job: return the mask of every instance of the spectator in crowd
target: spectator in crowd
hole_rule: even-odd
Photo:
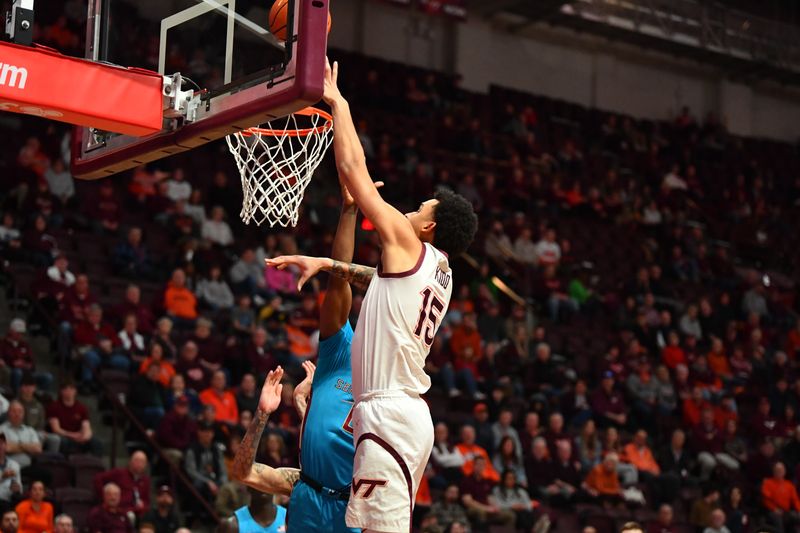
[[[477,390],[477,382],[480,375],[479,366],[483,355],[482,342],[477,328],[476,317],[472,312],[463,316],[462,323],[454,328],[450,341],[450,350],[453,355],[452,368],[449,364],[443,367],[440,374],[451,397],[459,396],[460,392],[456,387],[456,379],[462,383],[467,393],[479,401],[486,397]]]
[[[181,464],[184,452],[196,438],[197,426],[195,421],[190,415],[190,400],[185,394],[175,399],[172,409],[160,420],[156,433],[156,437],[159,443],[164,449],[165,454],[176,464]]]
[[[465,476],[472,474],[475,459],[479,457],[484,458],[484,468],[481,475],[492,481],[499,482],[499,474],[491,465],[487,451],[483,448],[475,443],[476,434],[474,426],[468,425],[463,425],[460,432],[461,440],[455,447],[464,459],[464,463],[462,467],[462,471]]]
[[[183,168],[178,167],[173,170],[171,177],[166,180],[167,188],[167,197],[174,202],[188,201],[192,193],[192,185],[186,180],[186,176]]]
[[[614,374],[610,371],[606,371],[602,377],[600,388],[591,395],[590,403],[593,411],[597,418],[597,422],[600,427],[606,427],[610,426],[619,427],[624,427],[627,421],[626,408],[624,399],[619,391],[615,390]]]
[[[533,440],[530,453],[526,455],[525,466],[529,492],[534,498],[547,500],[553,495],[558,494],[558,487],[554,482],[554,468],[552,460],[548,456],[549,453],[546,440],[542,437],[538,437]]]
[[[212,265],[209,270],[208,276],[199,281],[195,292],[200,303],[215,311],[230,309],[234,306],[234,295],[227,283],[222,277],[222,271],[219,265]]]
[[[141,522],[153,524],[155,533],[173,533],[180,527],[180,518],[176,509],[172,489],[167,485],[160,485],[156,492],[156,499],[155,506],[147,511],[141,518]]]
[[[208,373],[198,358],[198,349],[197,344],[192,341],[187,341],[182,347],[180,351],[180,357],[175,368],[176,372],[184,377],[186,388],[196,391],[201,391],[206,389]]]
[[[186,285],[186,273],[181,269],[175,269],[168,284],[164,293],[164,307],[169,317],[178,328],[192,328],[198,316],[197,307],[197,300],[195,296],[192,292]]]
[[[197,490],[208,500],[214,500],[221,486],[228,482],[227,473],[223,459],[222,452],[214,442],[215,425],[206,421],[201,421],[198,426],[196,439],[185,452],[184,459],[184,469]]]
[[[507,470],[513,472],[518,483],[523,487],[527,487],[527,481],[524,463],[522,457],[522,453],[519,447],[510,436],[504,436],[497,447],[492,463],[494,469],[498,472],[502,472]]]
[[[547,228],[541,239],[535,244],[536,262],[541,268],[549,265],[558,265],[561,259],[561,249],[556,240],[556,233],[554,228]]]
[[[227,379],[224,371],[218,370],[213,375],[211,382],[211,386],[200,393],[200,401],[205,405],[213,405],[216,413],[216,421],[232,425],[236,425],[238,421],[239,417],[236,398],[232,391],[227,389]]]
[[[773,467],[771,478],[764,479],[761,488],[762,504],[769,514],[770,521],[782,532],[787,528],[793,528],[800,523],[800,501],[794,484],[786,478],[786,470],[783,463],[777,462]]]
[[[142,228],[134,226],[128,230],[126,240],[115,247],[112,257],[112,261],[118,275],[134,279],[152,279],[155,273],[154,265],[152,263],[149,252],[142,241]]]
[[[148,462],[147,457],[143,451],[136,451],[131,454],[127,468],[120,467],[99,473],[94,478],[95,491],[99,495],[103,492],[103,488],[112,482],[120,491],[118,506],[120,511],[124,513],[132,512],[139,517],[150,508],[150,478],[147,474]]]
[[[73,453],[91,453],[99,456],[102,452],[102,445],[93,435],[87,409],[77,398],[77,388],[71,380],[65,379],[60,386],[59,397],[47,407],[46,413],[51,431],[60,437],[60,452],[65,455]]]
[[[556,444],[556,451],[555,456],[551,463],[552,467],[552,474],[553,486],[557,488],[557,492],[553,493],[550,498],[550,502],[556,505],[571,505],[579,496],[579,491],[582,479],[582,475],[579,463],[574,460],[573,453],[572,444],[570,440],[559,440]]]
[[[711,516],[714,510],[718,509],[720,505],[720,494],[719,489],[709,484],[705,484],[702,489],[702,493],[701,497],[694,501],[692,505],[689,517],[689,522],[694,526],[701,529],[711,526]]]
[[[153,331],[155,323],[154,317],[149,307],[141,302],[141,290],[139,286],[135,284],[129,284],[126,289],[124,300],[113,308],[113,315],[118,320],[123,320],[129,315],[133,314],[136,318],[137,331],[144,335],[150,335]]]
[[[103,310],[98,304],[92,304],[89,308],[86,321],[82,322],[75,328],[74,341],[82,358],[82,365],[81,378],[83,387],[91,390],[96,388],[97,384],[94,379],[96,370],[105,362],[110,367],[123,371],[129,371],[131,361],[120,351],[121,343],[119,338],[111,325],[103,321]]]
[[[534,523],[533,510],[530,496],[525,489],[518,485],[515,474],[511,471],[504,471],[501,476],[501,482],[493,488],[490,500],[501,512],[511,512],[515,517],[515,525],[518,530],[530,531]]]
[[[624,447],[624,461],[636,467],[639,479],[648,485],[656,503],[671,501],[676,497],[679,489],[679,477],[666,473],[662,475],[661,469],[647,443],[648,436],[646,431],[640,430],[635,433],[633,440]]]
[[[443,485],[448,483],[453,484],[459,482],[462,476],[462,470],[465,460],[463,455],[449,442],[449,429],[446,423],[440,422],[434,426],[434,443],[432,451],[431,459],[436,475],[430,482],[432,487],[440,484]]]
[[[230,227],[225,220],[225,212],[223,208],[219,206],[215,206],[211,210],[210,218],[206,219],[202,224],[201,231],[201,237],[214,245],[225,247],[232,245],[234,241],[233,234]]]
[[[12,389],[17,391],[24,372],[31,373],[34,378],[42,389],[48,390],[53,380],[52,374],[48,372],[36,371],[32,349],[24,337],[27,327],[24,319],[16,318],[11,321],[7,334],[0,342],[0,365],[10,369],[10,382]],[[0,369],[0,377],[4,373]]]
[[[176,372],[174,366],[168,361],[164,359],[163,349],[159,343],[151,343],[147,357],[143,358],[138,369],[139,375],[148,375],[151,367],[155,367],[159,370],[155,375],[158,383],[164,388],[169,387],[171,381]]]
[[[54,529],[54,533],[74,533],[74,527],[72,518],[68,515],[63,513],[55,517]]]
[[[10,503],[20,495],[22,490],[22,482],[20,472],[20,466],[14,460],[7,456],[7,446],[5,434],[0,433],[0,472],[2,472],[2,477],[0,481],[0,502],[5,502]]]
[[[24,415],[23,424],[32,427],[37,433],[45,451],[50,452],[57,452],[59,448],[60,440],[58,436],[46,431],[47,420],[45,407],[36,396],[36,392],[37,388],[35,379],[29,373],[25,373],[21,380],[18,398],[24,409]]]
[[[493,481],[484,474],[488,463],[482,455],[475,458],[472,471],[462,479],[460,488],[462,496],[462,502],[466,509],[471,522],[475,524],[483,524],[496,523],[510,525],[514,523],[516,518],[512,510],[504,510],[490,501],[493,484],[497,481]]]
[[[120,488],[114,483],[109,483],[102,487],[102,503],[92,508],[87,517],[87,528],[93,533],[134,533],[134,529],[133,524],[126,513],[119,507],[121,494]]]
[[[19,522],[19,533],[35,533],[50,532],[53,530],[54,518],[54,512],[52,504],[44,500],[45,496],[45,485],[40,481],[35,481],[30,485],[29,498],[22,501],[16,505],[15,510],[18,516]]]
[[[676,530],[674,526],[674,511],[671,505],[664,503],[659,506],[657,517],[655,521],[651,522],[647,529],[647,533],[676,533]]]
[[[137,376],[131,384],[128,405],[137,417],[148,430],[156,429],[159,421],[165,414],[166,397],[166,390],[161,381],[161,363],[153,362],[147,366],[146,372]]]
[[[252,248],[246,248],[242,252],[238,261],[234,263],[230,270],[230,277],[234,291],[259,296],[266,299],[270,296],[266,288],[265,267],[263,263],[259,263]]]
[[[616,453],[612,452],[607,454],[601,463],[592,468],[581,486],[591,499],[599,502],[606,506],[622,502],[622,488],[617,473],[617,465],[619,461],[619,457]]]
[[[252,374],[248,373],[243,376],[240,384],[236,391],[235,397],[236,399],[237,409],[240,414],[244,411],[249,411],[252,415],[256,412],[259,396],[259,392],[256,387],[256,377]]]
[[[18,533],[19,529],[19,519],[17,513],[12,508],[11,510],[7,510],[2,513],[2,517],[0,520],[0,533]]]
[[[130,360],[132,365],[141,365],[145,358],[147,349],[144,336],[138,330],[138,322],[135,314],[128,314],[123,319],[123,327],[117,334],[121,344],[120,348],[122,353]]]
[[[273,370],[277,367],[278,363],[276,359],[273,355],[268,342],[268,333],[264,328],[258,327],[252,333],[249,340],[244,347],[244,359],[249,363],[251,371],[261,378],[265,376],[269,371]]]
[[[742,490],[739,486],[733,486],[729,492],[727,501],[724,510],[726,514],[726,525],[731,533],[743,533],[748,530],[751,521],[749,515],[744,509],[743,495]]]
[[[24,424],[25,410],[21,402],[14,400],[9,407],[7,421],[0,425],[0,432],[6,437],[6,449],[8,456],[16,462],[21,468],[25,468],[31,465],[34,459],[42,453],[43,449],[38,433],[31,427]]]
[[[711,523],[702,533],[731,533],[729,529],[725,525],[726,520],[726,516],[723,510],[719,509],[715,509],[711,514]]]
[[[431,507],[430,513],[436,517],[438,524],[445,525],[456,523],[467,524],[468,520],[466,512],[461,502],[459,485],[450,483],[444,491],[442,499],[434,503]]]
[[[252,300],[248,294],[241,294],[237,299],[237,305],[231,311],[231,320],[233,332],[241,339],[245,339],[251,336],[256,326],[256,316],[252,306]]]
[[[739,470],[739,464],[737,460],[723,451],[723,438],[715,422],[713,408],[707,407],[702,410],[700,423],[695,427],[693,437],[693,447],[697,455],[697,459],[701,468],[701,479],[708,480],[713,472],[719,465],[729,470]]]

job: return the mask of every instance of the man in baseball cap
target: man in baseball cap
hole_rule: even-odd
[[[177,530],[180,525],[179,518],[175,507],[173,490],[167,485],[160,485],[156,492],[156,500],[154,508],[147,512],[141,519],[142,523],[148,523],[153,524],[156,533],[167,532],[171,533]]]

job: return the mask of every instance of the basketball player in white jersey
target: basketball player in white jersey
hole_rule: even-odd
[[[433,445],[433,429],[429,409],[421,396],[430,388],[430,379],[424,372],[425,360],[451,297],[454,280],[447,257],[456,257],[467,249],[477,229],[477,218],[468,200],[449,191],[443,191],[420,205],[417,211],[404,215],[382,199],[368,172],[364,154],[347,103],[337,88],[338,65],[326,65],[324,100],[331,106],[334,123],[334,148],[339,175],[364,214],[376,227],[382,243],[381,261],[376,270],[322,258],[282,257],[267,261],[268,265],[280,268],[293,264],[301,269],[300,285],[322,269],[356,283],[369,281],[352,344],[353,432],[356,446],[351,494],[346,515],[347,525],[371,532],[410,532],[414,500]]]

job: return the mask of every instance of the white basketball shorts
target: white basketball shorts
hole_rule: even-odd
[[[411,520],[415,497],[433,447],[433,428],[429,407],[423,399],[401,392],[389,391],[365,394],[356,404],[353,411],[353,421],[355,452],[352,487],[346,515],[346,526],[391,533],[411,531]]]

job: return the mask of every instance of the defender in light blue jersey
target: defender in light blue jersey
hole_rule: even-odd
[[[274,503],[272,495],[248,488],[252,500],[249,505],[237,509],[232,517],[223,520],[217,529],[218,533],[283,533],[287,531],[286,521],[287,509]]]
[[[300,450],[301,473],[300,480],[292,491],[288,524],[289,532],[316,531],[338,533],[361,531],[357,529],[346,528],[344,517],[350,492],[354,449],[350,416],[353,403],[351,388],[350,348],[353,331],[348,321],[336,333],[319,341],[319,355],[301,431]]]
[[[309,377],[295,391],[296,404],[303,417],[300,441],[300,472],[293,469],[273,469],[254,462],[255,452],[269,414],[275,410],[280,399],[279,383],[283,373],[280,367],[269,375],[263,387],[258,409],[234,461],[232,476],[250,486],[272,493],[291,494],[286,529],[290,533],[360,533],[360,529],[346,527],[345,514],[349,498],[354,453],[353,432],[350,421],[353,404],[351,388],[351,358],[350,353],[353,331],[348,319],[352,301],[352,293],[348,281],[331,275],[320,312],[320,343],[316,369],[308,361],[303,365]],[[352,261],[357,210],[351,195],[342,186],[343,206],[333,245],[332,258],[343,263]],[[310,391],[306,390],[310,381]]]

